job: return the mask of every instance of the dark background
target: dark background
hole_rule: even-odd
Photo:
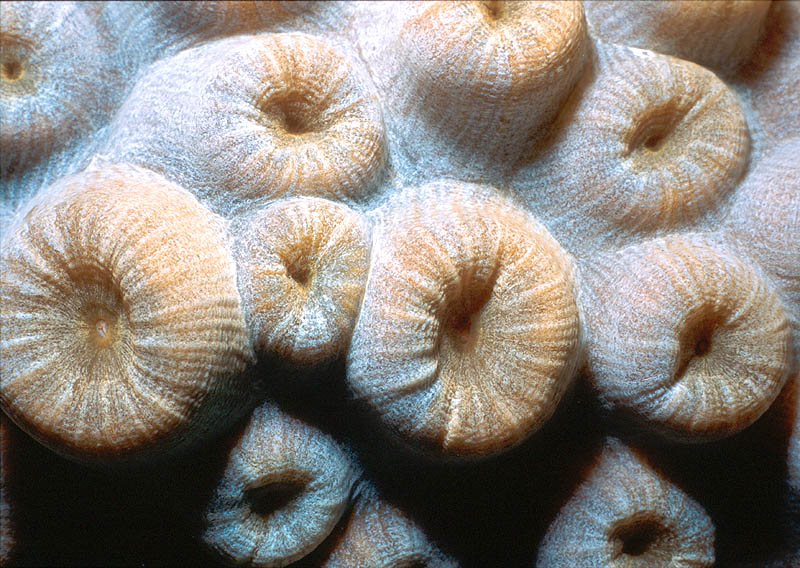
[[[316,425],[357,450],[367,475],[387,497],[422,525],[432,539],[466,566],[533,566],[538,544],[552,519],[591,464],[604,434],[620,435],[640,449],[650,462],[704,507],[717,527],[716,545],[718,566],[764,565],[767,560],[800,548],[800,508],[785,486],[791,391],[752,427],[729,439],[704,445],[668,446],[642,436],[594,406],[593,398],[581,381],[546,427],[521,446],[492,460],[468,463],[434,463],[410,451],[381,433],[370,417],[351,402],[343,390],[340,370],[321,381],[309,381],[301,388],[272,388],[267,395],[278,400],[282,407]],[[61,459],[14,427],[11,431],[11,495],[15,508],[17,544],[14,566],[213,566],[221,562],[205,550],[201,540],[203,509],[224,469],[226,456],[244,422],[223,439],[210,442],[197,453],[144,469],[132,471],[99,471]],[[294,566],[315,566],[335,544],[334,536],[314,554]]]

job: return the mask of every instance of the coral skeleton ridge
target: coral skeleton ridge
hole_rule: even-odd
[[[784,566],[800,560],[800,4],[795,1],[561,1],[318,2],[0,2],[0,564],[325,566],[329,567],[582,566]],[[85,538],[60,538],[101,510],[115,519],[139,510],[156,512],[151,531],[175,536],[133,548],[147,528],[128,518],[106,531],[100,516]],[[112,504],[93,494],[73,510],[68,499],[93,482]],[[178,494],[151,499],[114,490],[141,486]],[[72,520],[55,530],[47,521],[54,509]],[[167,480],[183,476],[181,492]]]

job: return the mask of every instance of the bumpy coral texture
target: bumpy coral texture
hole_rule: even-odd
[[[444,182],[417,188],[389,206],[392,212],[376,231],[370,278],[348,358],[348,379],[357,397],[367,400],[397,432],[443,453],[484,455],[521,442],[549,418],[575,375],[579,349],[580,331],[571,260],[544,227],[486,188]]]
[[[358,75],[350,62],[322,39],[302,34],[268,34],[260,36],[239,36],[189,49],[160,61],[136,87],[119,112],[110,132],[110,145],[104,150],[112,160],[134,163],[159,171],[195,192],[214,208],[226,212],[252,206],[261,200],[294,195],[307,195],[356,200],[373,187],[384,159],[382,118],[377,100]],[[183,126],[177,130],[170,126],[177,122]]]
[[[385,500],[374,486],[365,482],[358,490],[358,495],[350,517],[342,528],[342,534],[338,537],[332,554],[321,564],[325,568],[345,568],[353,566],[429,566],[436,568],[457,568],[458,562],[442,554],[430,541],[419,527],[404,512]]]
[[[155,174],[124,166],[114,166],[65,178],[32,203],[2,248],[3,275],[0,302],[3,324],[0,334],[3,407],[23,428],[55,450],[83,459],[132,456],[194,441],[225,425],[248,400],[241,374],[248,362],[250,350],[232,263],[219,220],[202,209],[194,197]]]
[[[368,227],[364,218],[344,205],[317,198],[298,198],[276,203],[247,217],[236,231],[239,236],[235,251],[240,271],[245,304],[252,320],[255,333],[255,345],[258,352],[302,365],[312,365],[326,361],[344,353],[349,342],[363,292],[369,261]]]
[[[114,41],[106,27],[97,6],[89,7],[70,2],[35,3],[25,2],[3,2],[0,11],[0,94],[2,113],[0,167],[3,189],[0,199],[0,229],[11,214],[39,189],[75,169],[92,144],[91,140],[106,123],[121,100],[124,91],[121,67],[115,57]]]
[[[583,71],[589,42],[580,3],[571,2],[447,2],[411,3],[398,10],[396,29],[366,28],[367,59],[373,66],[377,82],[386,100],[397,111],[389,116],[390,129],[400,145],[398,152],[407,154],[417,165],[445,174],[454,164],[467,171],[507,167],[524,150],[526,139],[542,135],[545,126],[556,114]],[[422,150],[414,139],[424,130],[436,152]],[[370,55],[369,44],[377,41],[376,52]]]
[[[747,162],[749,139],[745,117],[735,93],[711,71],[677,58],[613,44],[598,43],[593,67],[584,76],[580,94],[570,101],[552,131],[552,139],[516,174],[515,185],[525,194],[531,207],[553,226],[557,236],[577,250],[600,246],[619,246],[643,236],[679,231],[701,222],[703,217],[712,214],[729,196],[741,176]]]
[[[620,1],[598,1],[590,0],[584,3],[588,19],[599,35],[617,43],[645,48],[665,53],[698,63],[713,70],[728,73],[749,59],[760,38],[770,3],[757,0],[713,0],[701,2],[665,2],[657,0],[646,0],[635,3]]]
[[[206,512],[207,529],[203,539],[227,558],[239,564],[245,563],[260,566],[284,566],[304,556],[318,545],[331,531],[346,509],[351,489],[358,475],[357,467],[343,448],[325,434],[284,413],[272,404],[265,404],[255,410],[246,430],[231,453],[225,472]]]
[[[662,430],[666,435],[691,440],[726,436],[752,424],[771,405],[786,382],[791,365],[790,344],[791,332],[783,302],[758,272],[727,249],[696,235],[679,235],[623,249],[613,255],[596,258],[585,274],[589,312],[589,372],[602,401],[646,419],[646,427]],[[610,296],[603,291],[614,287],[629,293]]]
[[[0,558],[3,564],[361,566],[783,566],[800,561],[800,194],[797,159],[800,154],[800,2],[652,2],[0,2],[0,371],[1,439]]]
[[[611,439],[606,442],[586,478],[549,528],[542,545],[536,565],[540,567],[583,566],[606,566],[611,568],[661,566],[686,567],[711,567],[714,563],[714,526],[700,505],[649,467],[643,459],[618,440]],[[571,554],[565,555],[564,550],[572,550]]]

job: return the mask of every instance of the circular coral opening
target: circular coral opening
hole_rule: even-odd
[[[463,298],[448,310],[444,322],[444,333],[445,347],[462,352],[474,350],[480,336],[481,316],[484,307],[490,296],[490,290],[485,290],[480,293]]]
[[[675,104],[667,104],[649,109],[646,115],[640,119],[633,130],[628,143],[628,151],[632,152],[641,149],[651,152],[656,152],[660,151],[685,115]]]
[[[311,269],[307,260],[308,259],[300,258],[286,264],[286,268],[288,276],[303,288],[307,288],[311,282]]]
[[[613,537],[618,543],[621,555],[635,557],[645,557],[652,549],[654,544],[658,541],[664,529],[659,524],[654,521],[638,521],[619,527],[615,532]]]
[[[97,335],[101,340],[106,339],[110,333],[110,326],[108,321],[104,319],[99,319],[95,324]]]
[[[270,100],[261,105],[262,112],[278,123],[281,130],[286,134],[292,137],[300,137],[322,131],[326,126],[322,121],[322,117],[311,102],[305,96],[298,94],[290,94],[279,98]]]
[[[114,343],[119,334],[119,319],[115,311],[108,306],[101,304],[90,304],[84,308],[84,315],[88,338],[88,343],[96,348],[105,348]]]
[[[491,22],[498,20],[504,15],[505,11],[504,2],[496,0],[480,2],[480,6],[483,13],[487,20]]]
[[[310,129],[304,116],[295,113],[284,113],[283,118],[284,127],[287,133],[299,135],[309,132]]]
[[[699,366],[704,364],[712,354],[712,348],[717,341],[716,336],[720,330],[717,316],[710,310],[701,310],[688,318],[678,337],[678,364],[674,376],[675,380],[679,380],[691,373],[697,371]]]
[[[660,566],[670,565],[674,553],[670,544],[674,536],[671,529],[657,519],[635,515],[634,517],[625,519],[612,530],[609,540],[613,547],[611,566],[639,566],[643,567]]]
[[[0,62],[0,77],[6,81],[17,81],[22,77],[24,70],[22,63],[20,61],[13,59]]]
[[[307,482],[301,479],[273,482],[256,487],[246,489],[244,493],[244,498],[254,513],[260,516],[268,516],[285,507],[302,494],[305,490]]]

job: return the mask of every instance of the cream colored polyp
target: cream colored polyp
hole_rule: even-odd
[[[198,445],[204,437],[227,426],[241,414],[249,399],[242,373],[252,357],[232,261],[219,220],[201,206],[194,197],[155,174],[127,166],[108,166],[64,179],[34,203],[4,239],[0,261],[0,307],[3,323],[0,333],[0,400],[3,408],[24,430],[58,453],[79,461],[107,463],[145,460]]]
[[[489,187],[443,182],[421,187],[400,196],[376,232],[371,270],[348,358],[348,381],[356,396],[371,405],[392,429],[421,446],[440,454],[462,456],[489,455],[519,443],[545,424],[574,377],[580,344],[580,331],[571,260],[545,228]]]

